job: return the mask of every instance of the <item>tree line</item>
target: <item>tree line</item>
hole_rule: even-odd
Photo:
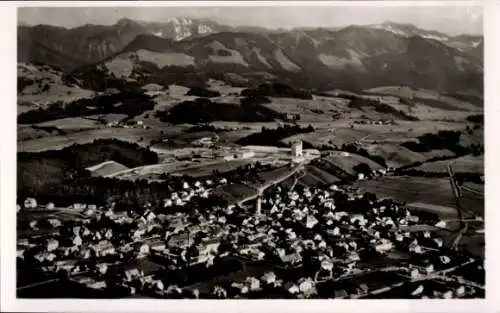
[[[18,193],[23,194],[37,194],[56,189],[58,185],[67,182],[73,183],[81,179],[90,178],[90,173],[85,168],[107,161],[112,160],[131,168],[144,165],[158,163],[158,156],[156,153],[132,143],[124,142],[114,139],[98,139],[93,142],[81,145],[75,144],[60,150],[52,150],[35,153],[21,152],[17,154],[18,184]]]
[[[243,138],[239,139],[236,143],[240,145],[256,145],[279,146],[283,147],[287,145],[283,143],[282,144],[281,140],[297,134],[315,132],[314,126],[310,125],[307,127],[302,127],[298,125],[290,125],[286,124],[284,125],[279,125],[276,129],[270,128],[262,127],[261,132],[251,134]]]
[[[435,134],[431,133],[427,133],[417,138],[417,141],[408,141],[401,144],[403,146],[415,152],[429,152],[433,150],[439,150],[443,149],[448,150],[458,155],[463,155],[471,153],[474,155],[479,155],[484,152],[484,146],[477,144],[472,144],[467,147],[460,145],[460,139],[462,135],[462,131],[442,130]]]
[[[244,97],[276,97],[295,98],[309,100],[313,99],[312,94],[310,91],[302,89],[294,88],[288,85],[281,83],[268,83],[264,84],[260,84],[258,87],[245,89],[239,94]]]
[[[213,102],[206,98],[198,98],[193,101],[184,101],[167,110],[161,111],[156,111],[156,115],[161,121],[176,124],[188,123],[192,124],[203,123],[209,123],[215,121],[230,121],[253,122],[261,122],[272,121],[275,119],[267,113],[270,113],[259,106],[242,105],[229,103],[221,103]]]

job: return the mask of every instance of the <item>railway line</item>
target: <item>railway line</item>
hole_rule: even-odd
[[[452,164],[451,160],[447,165],[447,169],[452,190],[453,194],[455,198],[458,216],[458,218],[460,221],[460,226],[458,230],[457,229],[457,234],[454,240],[452,241],[451,246],[452,249],[457,250],[459,246],[461,240],[463,236],[468,230],[468,222],[464,218],[464,214],[460,199],[462,196],[462,192],[455,179],[455,175],[453,171]]]

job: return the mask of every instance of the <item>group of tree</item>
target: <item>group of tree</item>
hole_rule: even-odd
[[[288,85],[281,83],[267,83],[265,84],[260,84],[258,87],[245,89],[241,92],[241,96],[246,97],[276,97],[293,98],[304,99],[309,100],[313,98],[311,92],[303,89],[294,88]]]
[[[218,128],[210,124],[204,123],[202,124],[195,125],[186,130],[187,133],[204,132],[220,132],[224,130],[220,128]]]
[[[215,121],[230,121],[253,122],[261,122],[272,121],[275,119],[270,116],[258,106],[250,106],[228,103],[217,103],[205,98],[198,98],[193,101],[184,101],[165,111],[157,111],[156,115],[161,121],[175,124],[188,123],[194,124],[201,123],[209,123]]]
[[[437,172],[429,171],[425,171],[413,168],[408,169],[395,169],[394,175],[416,176],[420,177],[437,178],[444,178],[449,176],[448,172],[444,171]],[[481,173],[473,172],[455,172],[455,178],[460,185],[464,182],[471,182],[475,183],[480,184],[484,183],[481,177],[482,175]]]
[[[372,172],[372,170],[368,164],[364,163],[361,163],[354,166],[353,165],[353,170],[357,173],[358,173],[362,174],[366,176],[370,176]]]
[[[399,110],[381,101],[353,95],[346,95],[344,96],[350,100],[348,107],[361,109],[365,107],[369,107],[373,108],[376,112],[380,113],[389,114],[393,116],[398,119],[405,120],[413,121],[417,121],[418,119],[417,117],[410,115],[401,110]]]
[[[484,124],[484,114],[478,114],[476,115],[471,115],[467,116],[466,120],[475,124]]]
[[[215,91],[200,87],[193,87],[185,94],[188,96],[195,96],[199,97],[208,98],[219,97],[221,94],[217,91]]]
[[[242,145],[254,145],[277,146],[283,147],[287,145],[283,143],[282,144],[281,140],[291,136],[297,135],[297,134],[314,132],[315,131],[314,127],[310,125],[307,127],[302,127],[298,125],[291,125],[285,124],[283,125],[279,125],[276,129],[271,128],[267,128],[263,126],[261,132],[251,134],[246,137],[240,139],[235,143]]]
[[[107,161],[112,160],[128,167],[135,167],[150,164],[154,164],[158,162],[158,156],[156,153],[132,143],[124,142],[114,139],[98,139],[91,143],[79,145],[76,144],[60,150],[52,150],[36,153],[20,152],[17,156],[18,180],[18,193],[23,194],[38,194],[42,191],[54,194],[51,190],[58,189],[66,182],[72,183],[82,179],[90,178],[90,173],[85,168]]]
[[[437,133],[428,133],[418,137],[416,142],[414,141],[409,141],[402,143],[402,146],[416,152],[428,152],[434,150],[439,150],[443,149],[451,151],[458,155],[463,155],[471,153],[477,155],[483,153],[484,148],[479,144],[473,144],[466,146],[461,145],[460,140],[462,135],[462,131],[444,130]]]

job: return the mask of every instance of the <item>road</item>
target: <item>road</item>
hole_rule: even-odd
[[[356,141],[356,144],[359,145],[363,144],[363,141],[368,140],[366,139],[373,135],[374,134],[370,134],[368,135],[367,135],[361,138]]]
[[[46,284],[57,281],[61,278],[53,278],[48,280],[35,283],[27,285],[20,287],[19,287],[15,290],[19,291],[21,290],[30,288]]]
[[[468,228],[468,224],[465,220],[463,215],[463,211],[460,199],[462,195],[460,188],[455,180],[455,176],[452,167],[453,160],[447,163],[447,169],[448,173],[453,194],[455,198],[456,202],[458,217],[460,221],[460,226],[457,231],[457,235],[453,241],[451,245],[451,249],[458,249],[461,240],[464,233],[466,233]]]
[[[253,194],[240,201],[239,204],[241,206],[246,202],[250,200],[255,199],[261,195],[268,188],[272,186],[280,183],[284,181],[292,176],[304,167],[305,161],[304,161],[295,166],[292,170],[281,176],[276,178],[271,181],[267,182],[265,185],[258,187],[256,192]]]
[[[445,282],[457,282],[464,285],[484,290],[485,288],[484,286],[457,276],[446,276],[445,274],[455,271],[457,268],[465,266],[470,264],[474,261],[469,261],[462,264],[458,265],[454,267],[432,273],[416,278],[392,284],[392,285],[369,291],[360,295],[356,295],[351,297],[357,299],[390,291],[392,289],[400,287],[407,283],[414,283],[427,280],[441,280]],[[381,270],[386,271],[400,271],[409,272],[409,268],[399,267],[388,267]],[[407,279],[411,277],[403,274],[399,274]],[[371,271],[365,272],[362,274],[373,272]]]
[[[468,187],[463,186],[459,187],[463,190],[470,192],[476,195],[482,197],[480,198],[484,198],[484,192],[479,191]]]
[[[302,172],[300,176],[296,177],[293,184],[292,185],[289,190],[290,190],[290,192],[294,189],[299,179],[305,176],[306,173],[304,172],[306,171]]]

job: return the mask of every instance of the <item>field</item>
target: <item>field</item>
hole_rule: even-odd
[[[140,179],[153,179],[158,177],[162,174],[171,172],[177,168],[188,166],[190,162],[174,162],[170,163],[166,163],[150,165],[127,169],[123,171],[110,174],[110,177],[115,177],[115,178],[131,180]]]
[[[473,114],[482,113],[482,107],[469,102],[458,99],[453,97],[442,95],[434,91],[421,89],[415,90],[408,87],[401,87],[390,86],[371,89],[364,92],[375,96],[367,96],[371,98],[374,97],[391,106],[421,120],[448,121],[464,121],[469,115]],[[405,103],[401,103],[399,99],[400,98],[412,98],[412,103],[410,107]]]
[[[308,164],[305,168],[306,174],[299,178],[297,184],[305,186],[316,186],[327,185],[327,186],[340,181],[338,177],[332,175],[316,167]],[[292,184],[294,180],[293,178]]]
[[[143,166],[127,170],[126,168],[123,172],[116,172],[110,176],[122,179],[128,179],[132,180],[139,179],[148,179],[153,180],[160,179],[160,174],[183,175],[188,175],[194,177],[201,177],[209,175],[215,170],[217,170],[222,173],[231,171],[241,166],[253,162],[250,160],[236,160],[226,161],[222,160],[216,161],[207,161],[199,160],[198,162],[188,161],[183,161],[179,162],[177,161],[159,164]]]
[[[453,97],[441,95],[437,91],[422,89],[413,89],[408,87],[390,86],[380,87],[367,90],[365,92],[382,95],[389,95],[391,96],[408,98],[412,97],[417,102],[423,103],[431,107],[446,110],[478,111],[481,109],[479,107],[468,102]]]
[[[455,199],[452,192],[449,180],[446,178],[431,178],[419,177],[400,176],[396,177],[388,177],[378,178],[371,180],[358,181],[356,185],[360,188],[362,192],[369,192],[374,193],[381,198],[386,197],[401,201],[408,203],[422,203],[454,208],[455,206]]]
[[[88,99],[93,97],[97,94],[94,91],[86,90],[74,87],[64,86],[66,85],[57,84],[59,85],[52,85],[48,91],[41,91],[37,89],[33,90],[27,90],[30,88],[24,89],[27,91],[18,96],[18,100],[28,102],[40,105],[45,105],[57,102],[70,103],[82,99]]]
[[[216,133],[211,131],[199,131],[195,132],[190,132],[182,133],[177,136],[170,138],[174,138],[178,141],[184,142],[187,143],[191,143],[199,139],[208,137],[212,137],[217,134]]]
[[[124,171],[128,169],[127,167],[121,164],[114,161],[107,161],[87,168],[87,170],[91,171],[93,175],[100,176],[108,176],[118,172]]]
[[[248,128],[250,129],[245,129],[226,131],[220,132],[217,134],[222,141],[231,142],[235,142],[252,134],[261,131],[254,128]]]
[[[89,119],[81,117],[74,117],[68,118],[58,119],[37,124],[35,126],[46,127],[56,127],[64,131],[78,131],[98,128],[102,124],[94,120]]]
[[[248,164],[252,162],[251,160],[233,160],[231,161],[224,161],[218,162],[202,163],[198,165],[190,166],[184,169],[175,170],[172,174],[179,175],[188,175],[194,177],[200,177],[210,175],[213,171],[217,170],[221,172],[226,172],[234,170],[239,167]]]
[[[368,165],[372,170],[380,169],[383,167],[376,163],[365,157],[356,154],[348,153],[341,153],[339,152],[324,158],[325,160],[338,167],[344,171],[351,175],[357,175],[357,172],[352,168],[358,165],[364,163]]]
[[[331,146],[335,146],[339,147],[346,144],[354,143],[371,133],[367,130],[358,129],[342,128],[336,128],[328,130],[320,130],[309,133],[295,135],[284,139],[281,142],[288,143],[298,140],[301,140],[305,142],[309,143],[315,147],[324,145]]]
[[[461,203],[462,207],[468,211],[473,213],[476,215],[484,218],[485,205],[484,194],[476,194],[462,189],[463,196],[461,199]]]
[[[32,103],[24,101],[19,101],[16,108],[17,108],[17,115],[33,110],[35,110],[41,108],[42,106]]]
[[[108,114],[103,114],[87,116],[86,115],[85,119],[94,120],[98,120],[98,119],[102,120],[106,123],[114,122],[118,122],[126,118],[128,116],[124,114],[110,113]]]
[[[52,136],[29,140],[18,142],[18,152],[39,152],[47,150],[57,150],[75,144],[81,144],[91,142],[96,139],[106,139],[113,138],[128,142],[136,143],[143,146],[148,146],[151,140],[160,138],[160,130],[154,129],[130,128],[103,128],[92,130],[79,132],[66,135],[62,135]]]
[[[411,111],[411,115],[412,115],[422,120],[426,119],[427,120],[443,120],[464,121],[467,117],[475,112],[480,112],[478,111],[457,111],[456,109],[448,110],[441,109],[432,107],[427,103],[423,104],[422,102],[418,102],[415,106],[412,107]]]
[[[484,155],[478,156],[467,155],[451,160],[444,160],[425,163],[415,168],[417,170],[428,172],[436,172],[443,173],[447,172],[447,164],[451,162],[451,165],[454,171],[460,173],[477,173],[484,174]]]
[[[207,86],[208,85],[210,90],[216,91],[220,93],[222,97],[223,96],[226,95],[237,94],[239,95],[244,88],[238,87],[234,87],[226,84],[225,82],[211,79],[207,82]]]
[[[18,123],[17,128],[17,141],[22,141],[40,138],[48,136],[57,135],[58,132],[55,129],[50,131],[45,129],[44,130],[40,129],[36,129],[29,125],[19,125]]]
[[[397,121],[395,125],[355,125],[355,129],[360,129],[368,131],[372,133],[361,141],[363,143],[402,143],[409,140],[413,140],[422,135],[429,133],[436,133],[442,130],[463,130],[465,127],[463,123],[449,122],[423,121]]]
[[[351,100],[339,97],[331,97],[315,96],[313,100],[303,100],[283,98],[279,99],[272,98],[272,103],[264,104],[267,107],[281,113],[300,114],[300,121],[312,121],[333,120],[341,116],[345,119],[369,119],[373,120],[392,119],[397,119],[400,114],[396,111],[401,111],[410,115],[421,117],[427,119],[435,119],[432,114],[443,116],[437,119],[449,118],[451,112],[433,108],[424,104],[419,104],[414,108],[421,107],[418,112],[409,112],[407,105],[400,103],[398,98],[390,96],[380,96],[358,95],[359,99],[366,99],[378,101],[380,100],[385,104],[395,109],[393,112],[387,111],[380,107],[369,104],[364,105],[360,107],[350,107]],[[462,112],[454,112],[460,114],[458,119],[462,120],[470,113]]]
[[[474,255],[480,256],[480,257],[484,258],[485,250],[485,238],[483,234],[478,234],[476,235],[472,235],[464,236],[461,242],[461,244],[466,250]]]
[[[289,114],[300,114],[300,120],[308,119],[317,120],[332,120],[331,115],[339,110],[340,107],[345,107],[349,100],[342,99],[326,98],[320,99],[306,100],[290,98],[271,98],[272,102],[264,105],[266,107],[280,113]]]
[[[421,153],[412,151],[398,144],[369,144],[362,147],[367,150],[371,155],[379,156],[385,159],[388,166],[397,168],[403,166],[415,163],[416,162],[423,162],[431,158],[441,156],[452,156],[454,155],[451,151],[447,150],[434,150],[429,152]]]
[[[57,207],[52,210],[34,209],[24,209],[20,211],[17,217],[20,222],[29,222],[33,220],[39,221],[45,219],[56,218],[60,220],[67,221],[81,219],[85,216],[82,216],[83,210],[78,209]]]
[[[87,99],[95,96],[96,92],[73,86],[65,85],[62,79],[63,73],[59,71],[42,66],[38,66],[19,63],[17,68],[18,70],[17,76],[25,81],[22,90],[18,90],[18,102],[26,102],[38,105],[43,106],[59,101],[65,103],[69,103],[81,99]]]
[[[358,143],[363,145],[374,144],[382,144],[386,143],[393,144],[397,144],[412,140],[416,140],[417,137],[427,133],[435,133],[441,130],[463,130],[465,127],[463,123],[449,122],[421,121],[396,121],[396,124],[392,125],[364,124],[353,124],[348,120],[344,119],[327,123],[312,123],[316,131],[309,133],[296,135],[283,139],[282,142],[289,142],[300,139],[314,146],[321,146],[323,145],[339,147],[344,144]],[[306,127],[309,124],[304,123]]]
[[[217,187],[213,192],[224,199],[229,203],[234,204],[239,202],[256,193],[256,189],[246,185],[240,184],[231,184]]]
[[[408,203],[408,208],[412,210],[417,211],[429,212],[434,213],[442,217],[452,218],[456,218],[458,217],[458,213],[455,207],[444,206],[442,205],[437,205],[426,203],[417,202],[413,202],[409,204]]]
[[[465,188],[473,192],[473,193],[480,194],[484,196],[485,188],[484,184],[479,184],[471,182],[464,182],[462,186],[462,188]]]
[[[484,145],[484,129],[485,128],[482,127],[475,129],[471,132],[473,133],[463,132],[461,135],[459,144],[463,146],[469,146],[473,144],[478,145]]]

